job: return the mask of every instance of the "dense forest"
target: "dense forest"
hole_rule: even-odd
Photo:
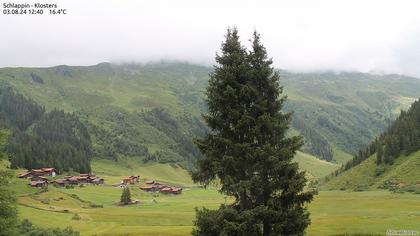
[[[0,126],[4,129],[9,129],[9,135],[8,140],[5,150],[9,155],[12,168],[22,167],[27,169],[45,167],[53,167],[61,171],[68,171],[72,170],[80,172],[90,172],[90,160],[92,156],[92,146],[89,134],[86,128],[74,114],[70,114],[55,109],[50,112],[45,112],[44,108],[38,105],[33,101],[21,95],[16,93],[9,87],[0,87]]]
[[[302,148],[302,150],[311,154],[319,158],[328,161],[333,161],[333,152],[331,146],[326,138],[325,138],[316,130],[307,125],[304,121],[299,118],[300,117],[295,116],[292,122],[293,127],[301,133],[305,138],[305,144]]]
[[[402,111],[399,117],[390,125],[388,129],[373,141],[364,149],[359,151],[357,155],[343,167],[342,171],[352,168],[376,153],[376,164],[379,165],[383,164],[388,165],[392,165],[395,159],[402,155],[408,155],[420,149],[420,100],[416,100],[407,111]],[[338,174],[338,172],[334,174]]]
[[[183,163],[185,167],[190,167],[201,155],[193,143],[194,138],[202,135],[207,129],[199,119],[187,115],[178,117],[172,116],[167,109],[161,108],[155,108],[142,112],[128,112],[124,110],[113,107],[105,107],[97,110],[89,111],[85,111],[79,114],[84,120],[89,132],[94,140],[95,145],[93,149],[95,157],[110,159],[116,161],[122,158],[129,157],[134,157],[139,158],[145,162],[153,161],[163,163]],[[88,121],[88,117],[99,117],[99,122],[94,123]],[[158,145],[160,145],[156,148],[152,148]]]

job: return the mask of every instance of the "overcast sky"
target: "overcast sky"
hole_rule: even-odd
[[[67,16],[6,16],[0,13],[0,67],[11,66],[50,66],[62,64],[73,65],[90,65],[105,61],[114,62],[143,62],[162,59],[183,60],[209,65],[213,63],[215,54],[219,49],[227,27],[234,25],[238,27],[243,43],[248,46],[252,31],[256,29],[261,33],[262,39],[276,67],[296,71],[333,70],[353,70],[365,72],[370,71],[414,75],[420,78],[420,1],[414,0],[386,1],[382,0],[346,1],[331,0],[285,1],[275,1],[179,0],[150,0],[146,1],[108,0],[67,0],[50,2],[57,3],[59,8],[67,8]],[[49,2],[25,0],[20,2]]]

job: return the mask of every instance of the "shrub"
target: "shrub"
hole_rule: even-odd
[[[82,218],[76,213],[75,213],[72,218],[72,220],[79,220]]]
[[[49,204],[50,202],[51,201],[47,198],[48,199],[43,199],[42,198],[41,203],[45,204]]]
[[[377,166],[375,170],[375,176],[377,177],[381,175],[385,172],[385,170],[384,166]]]
[[[92,204],[88,205],[92,208],[103,208],[103,205],[101,204],[90,203]]]
[[[369,189],[367,185],[360,185],[356,187],[355,190],[355,191],[360,192],[365,191]]]

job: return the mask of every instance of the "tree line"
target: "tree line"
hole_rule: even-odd
[[[17,214],[16,198],[10,189],[10,178],[12,177],[12,173],[8,170],[0,170],[0,236],[18,236],[16,235],[25,236],[45,235],[64,236],[79,236],[80,233],[70,228],[63,229],[55,228],[50,228],[46,229],[34,226],[29,220],[25,219],[21,222],[19,222]],[[3,147],[5,144],[7,134],[4,131],[0,131],[0,147]],[[0,160],[7,158],[4,152],[0,151]]]
[[[294,115],[292,122],[293,127],[299,131],[305,138],[305,144],[302,148],[302,150],[311,154],[321,159],[328,161],[332,161],[333,157],[333,152],[330,144],[329,144],[327,139],[314,129],[307,125],[306,125],[304,121],[295,116]]]
[[[374,140],[364,149],[360,150],[350,161],[343,166],[342,170],[336,171],[335,176],[341,171],[347,170],[359,164],[376,153],[376,164],[379,165],[383,164],[387,165],[391,165],[394,163],[395,159],[402,155],[408,155],[419,150],[420,150],[420,100],[416,100],[407,111],[402,111],[397,119],[393,122],[391,124],[385,132],[380,135]]]
[[[5,149],[9,156],[11,164],[11,168],[24,168],[28,169],[44,167],[53,167],[61,171],[69,171],[71,170],[85,173],[90,172],[90,161],[92,154],[92,146],[90,137],[86,128],[76,115],[55,109],[49,112],[45,112],[45,109],[26,97],[13,91],[11,87],[0,87],[0,127],[9,130],[9,135]]]

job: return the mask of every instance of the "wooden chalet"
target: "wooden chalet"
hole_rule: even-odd
[[[178,188],[174,187],[174,189],[173,187],[171,193],[174,194],[181,194],[182,192],[182,188]]]
[[[88,177],[86,176],[78,176],[77,179],[78,183],[88,183]]]
[[[155,183],[155,181],[153,180],[149,180],[145,181],[145,183],[146,184],[150,185]]]
[[[68,183],[66,179],[58,179],[54,181],[53,184],[55,187],[65,187]]]
[[[31,172],[27,172],[23,173],[19,175],[18,174],[18,178],[31,178],[32,176]]]
[[[52,168],[43,168],[41,169],[44,173],[43,177],[44,176],[51,176],[55,177],[58,172],[57,173],[56,169]]]
[[[42,176],[33,176],[29,178],[32,182],[33,181],[42,180],[47,181],[47,178]]]
[[[30,178],[42,176],[42,177],[46,176],[50,176],[55,177],[57,173],[58,173],[56,169],[52,168],[43,168],[39,169],[31,169],[31,170],[26,172],[19,175],[18,178]]]
[[[90,183],[98,185],[103,184],[104,184],[104,179],[102,178],[96,178],[90,181],[92,182]]]
[[[145,181],[146,186],[141,186],[140,189],[147,192],[159,192],[167,194],[178,194],[182,193],[182,188],[181,188],[170,186],[156,182],[152,180],[148,180],[150,181]]]
[[[134,184],[139,182],[139,176],[131,176],[127,177],[122,180],[122,184],[126,184],[124,185],[130,184]]]
[[[153,192],[157,190],[153,187],[155,186],[141,186],[140,189],[147,192]]]
[[[100,184],[104,184],[104,179],[102,178],[100,178],[93,174],[81,174],[78,176],[65,176],[64,179],[58,179],[54,181],[54,186],[59,187],[63,187],[67,185],[89,184],[95,184],[99,185]]]
[[[161,194],[162,193],[169,194],[178,194],[182,193],[182,188],[172,187],[167,187],[160,189]]]
[[[35,181],[30,181],[28,184],[29,186],[34,187],[41,187],[48,186],[48,181],[46,180],[37,180]]]
[[[173,188],[167,187],[160,189],[160,192],[163,193],[171,193],[172,189]]]

